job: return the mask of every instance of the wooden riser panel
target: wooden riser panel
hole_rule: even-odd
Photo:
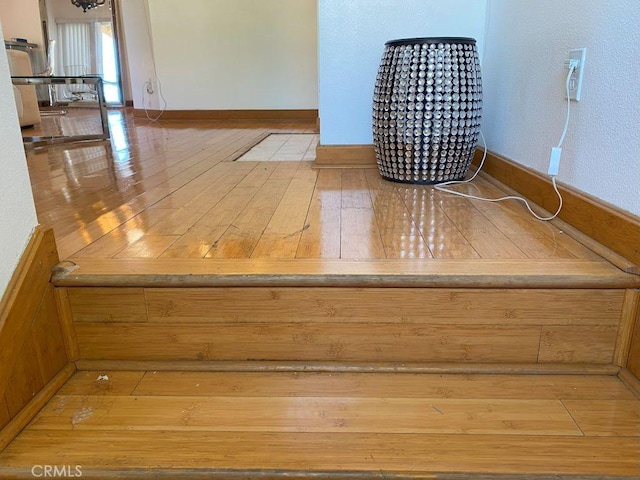
[[[69,288],[68,292],[80,349],[80,360],[193,360],[222,361],[226,360],[383,362],[600,363],[612,363],[625,290],[506,290],[398,288],[238,288]]]

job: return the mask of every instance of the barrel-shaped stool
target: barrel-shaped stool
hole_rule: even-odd
[[[479,59],[475,40],[471,38],[435,37],[393,40],[386,43],[375,86],[373,105],[373,136],[377,163],[382,177],[391,181],[418,184],[432,184],[463,179],[468,172],[475,151],[482,111],[482,86]]]

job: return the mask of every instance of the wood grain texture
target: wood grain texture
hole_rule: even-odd
[[[147,118],[147,114],[153,118],[162,113],[162,120],[220,120],[231,121],[235,120],[254,121],[274,120],[281,121],[297,121],[301,120],[315,123],[318,116],[318,109],[264,110],[167,110],[160,112],[161,111],[133,109],[134,117],[143,118]],[[312,123],[308,124],[311,128]]]
[[[620,370],[618,374],[618,378],[626,385],[629,390],[633,392],[638,399],[640,399],[640,380],[629,370],[625,368]]]
[[[626,365],[627,369],[638,379],[640,379],[640,308],[636,308],[636,316],[629,345],[629,350],[628,359]]]
[[[145,374],[143,371],[77,371],[64,385],[58,393],[61,395],[128,395],[132,394]]]
[[[601,400],[587,400],[567,399],[562,401],[582,432],[588,436],[613,436],[622,437],[627,436],[640,437],[640,400],[631,401]]]
[[[223,372],[157,371],[146,371],[132,393],[137,396],[175,396],[316,397],[333,396],[358,398],[363,397],[389,397],[447,399],[544,399],[549,400],[566,399],[617,400],[622,401],[635,400],[634,396],[616,376],[594,375],[437,374],[387,373],[362,373],[252,372]],[[97,372],[77,372],[59,394],[94,394]],[[106,371],[115,384],[122,381],[122,376],[128,377],[133,372]],[[108,395],[120,395],[125,394],[115,387],[109,390]]]
[[[7,447],[56,393],[60,388],[73,374],[75,370],[75,366],[69,363],[61,370],[41,389],[30,398],[28,403],[22,408],[0,432],[0,453]]]
[[[147,322],[144,288],[130,288],[126,289],[116,288],[93,288],[89,289],[77,288],[68,290],[69,301],[74,322]]]
[[[141,259],[84,259],[77,259],[77,268],[58,270],[52,279],[55,286],[139,287],[202,286],[295,286],[412,287],[497,288],[596,288],[600,289],[637,288],[640,284],[640,277],[622,272],[605,261],[562,259],[537,260],[459,259],[368,260],[364,261],[340,259],[232,259],[201,260]]]
[[[145,294],[138,297],[138,301],[146,301],[149,322],[167,323],[248,322],[262,321],[278,323],[296,321],[317,321],[341,323],[414,323],[443,324],[556,325],[618,325],[624,290],[528,290],[371,288],[367,289],[318,287],[314,288],[224,288],[144,289]],[[89,288],[72,288],[75,297],[86,295],[91,299],[104,290]],[[126,299],[125,291],[119,290]],[[96,315],[93,321],[101,320]]]
[[[613,326],[576,326],[572,327],[560,326],[543,326],[541,340],[539,358],[540,362],[575,362],[612,363],[617,333],[617,328]]]
[[[54,292],[56,300],[56,304],[58,313],[68,360],[73,362],[79,358],[79,351],[75,327],[73,323],[73,316],[68,294],[68,289],[64,288],[55,288]]]
[[[245,361],[163,360],[150,361],[120,360],[79,360],[74,363],[80,371],[129,371],[146,370],[178,372],[186,371],[193,372],[251,372],[262,373],[266,372],[291,373],[309,372],[314,373],[378,373],[443,374],[534,375],[598,375],[615,376],[626,370],[611,364],[565,363],[510,363],[410,362],[360,362],[328,361],[261,361],[257,360]]]
[[[564,201],[564,206],[559,218],[563,220],[632,262],[636,265],[640,265],[640,219],[600,200],[567,186],[559,185]],[[547,210],[555,210],[557,199],[548,179],[536,172],[492,152],[488,152],[483,171],[511,187]],[[476,161],[482,153],[476,152]]]
[[[369,325],[306,323],[268,325],[264,324],[194,324],[186,328],[160,324],[94,323],[83,322],[76,325],[82,359],[123,360],[293,360],[431,362],[536,362],[541,327],[480,326],[444,325],[429,326],[373,324]]]
[[[316,155],[315,166],[319,168],[324,168],[328,167],[337,168],[351,167],[354,166],[375,168],[377,164],[374,150],[372,145],[321,145],[319,144],[316,149]]]
[[[636,322],[640,319],[640,290],[627,290],[625,294],[621,316],[617,335],[616,346],[614,354],[614,363],[621,367],[626,367],[632,346],[632,338]]]
[[[19,361],[20,353],[29,336],[29,328],[37,314],[48,286],[52,268],[58,263],[58,258],[53,230],[37,226],[19,262],[7,288],[0,304],[0,392],[6,392],[10,377],[14,374],[14,365]]]
[[[448,434],[464,434],[578,436],[582,435],[559,400],[445,399],[413,398],[289,397],[217,397],[85,396],[59,396],[42,410],[30,425],[30,430],[47,430],[142,431],[157,430],[225,432],[305,432],[419,434],[429,433]],[[78,412],[87,412],[84,419]],[[157,422],[160,415],[163,422]],[[120,414],[112,415],[113,410]]]
[[[154,431],[148,432],[104,431],[97,435],[91,431],[35,431],[27,430],[0,455],[0,461],[4,467],[29,467],[41,463],[81,464],[87,468],[114,469],[147,465],[152,454],[153,467],[166,469],[185,468],[249,469],[322,471],[429,472],[463,472],[584,475],[640,475],[640,437],[564,437],[495,435],[439,435],[295,433],[235,433]]]

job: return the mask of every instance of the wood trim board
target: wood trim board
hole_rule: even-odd
[[[314,163],[314,167],[319,168],[346,168],[350,167],[367,168],[377,168],[375,153],[372,145],[321,145],[319,144],[316,149],[316,159]]]
[[[251,120],[255,121],[270,120],[284,121],[305,120],[316,122],[318,115],[318,109],[265,110],[164,110],[166,111],[155,110],[133,109],[133,114],[135,118],[146,118],[148,114],[150,117],[154,118],[161,114],[163,119],[180,120]]]
[[[44,295],[48,287],[52,269],[59,261],[53,233],[53,229],[37,226],[18,264],[0,304],[0,392],[4,392],[13,373],[13,369],[23,345],[29,334],[29,327],[37,313]]]
[[[569,186],[558,184],[559,189],[563,197],[563,208],[558,217],[588,236],[632,262],[636,266],[628,269],[629,273],[640,274],[640,218]],[[554,211],[557,207],[557,197],[548,178],[533,170],[488,150],[483,170],[484,172],[510,187],[547,210]],[[477,149],[473,164],[478,165],[484,151]]]

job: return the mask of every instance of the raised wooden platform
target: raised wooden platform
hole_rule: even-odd
[[[456,198],[424,186],[398,185],[381,180],[374,169],[313,169],[309,162],[233,162],[240,154],[273,130],[304,131],[303,125],[233,125],[172,121],[154,125],[114,115],[125,143],[112,147],[98,145],[30,152],[29,162],[39,215],[53,223],[62,254],[48,288],[54,290],[63,339],[57,342],[70,362],[61,373],[78,372],[0,457],[0,478],[32,478],[31,467],[43,464],[81,466],[84,478],[430,478],[465,479],[637,478],[640,474],[640,406],[632,391],[640,391],[627,358],[637,358],[633,337],[640,310],[640,276],[624,272],[614,254],[559,224],[534,221],[519,204],[488,204]],[[502,187],[480,177],[470,188],[490,197],[504,194]]]

